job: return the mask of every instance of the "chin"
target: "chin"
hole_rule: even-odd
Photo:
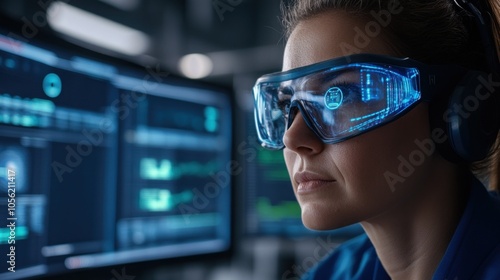
[[[359,222],[358,220],[343,213],[334,209],[326,209],[323,207],[316,205],[301,205],[302,210],[301,215],[302,221],[305,227],[311,230],[323,231],[328,230],[332,230],[344,227]]]

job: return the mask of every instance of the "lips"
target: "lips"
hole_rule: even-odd
[[[326,177],[315,173],[309,172],[300,172],[295,174],[293,178],[298,185],[297,192],[299,194],[303,194],[313,192],[332,183],[336,182],[336,180],[331,178]]]

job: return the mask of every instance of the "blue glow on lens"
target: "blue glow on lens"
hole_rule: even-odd
[[[255,119],[257,123],[257,131],[259,139],[265,147],[276,149],[283,148],[283,137],[295,115],[299,111],[309,127],[313,130],[324,143],[337,143],[355,136],[363,132],[393,121],[400,115],[408,111],[421,97],[419,82],[419,69],[373,63],[354,63],[346,65],[338,65],[305,75],[294,77],[283,76],[280,80],[259,83],[254,87],[255,107]],[[284,100],[277,98],[279,89],[287,88],[291,92],[288,106],[284,105]],[[323,82],[331,77],[335,77],[332,83]],[[318,91],[322,86],[328,86],[326,91]],[[290,111],[290,105],[296,107],[294,111]]]
[[[338,87],[331,87],[325,94],[324,99],[324,103],[327,108],[331,110],[334,110],[340,107],[343,101],[343,94],[342,90]]]
[[[387,114],[388,108],[386,108],[384,109],[370,114],[355,118],[351,118],[350,121],[352,122],[359,121],[364,119],[373,117],[377,115],[381,115],[383,119]]]
[[[381,90],[381,86],[383,88],[386,83],[384,78],[385,74],[377,67],[367,69],[360,69],[361,98],[362,101],[366,103],[373,100],[380,100],[383,95],[383,90]]]

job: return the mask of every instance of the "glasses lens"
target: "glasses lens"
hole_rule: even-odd
[[[290,107],[298,107],[304,116],[306,122],[324,143],[337,143],[389,122],[408,109],[421,98],[418,77],[418,70],[414,68],[397,67],[363,63],[348,65],[330,68],[297,78],[279,82],[259,83],[254,87],[255,101],[255,115],[259,138],[264,146],[275,149],[284,148],[282,139],[288,125],[292,123],[293,119],[289,119]]]

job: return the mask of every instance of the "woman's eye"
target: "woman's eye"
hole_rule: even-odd
[[[277,101],[278,108],[280,108],[283,114],[283,115],[287,115],[290,105],[291,102],[289,101],[292,99],[288,98],[286,99],[278,99],[278,103]]]
[[[282,113],[287,113],[284,111],[287,111],[290,105],[293,93],[291,89],[287,87],[280,89],[278,94],[277,103],[279,107],[284,112]]]
[[[362,101],[362,96],[360,87],[358,84],[350,83],[343,83],[341,84],[337,84],[330,86],[326,93],[329,98],[333,100],[342,100],[342,103],[346,103],[357,102]]]

